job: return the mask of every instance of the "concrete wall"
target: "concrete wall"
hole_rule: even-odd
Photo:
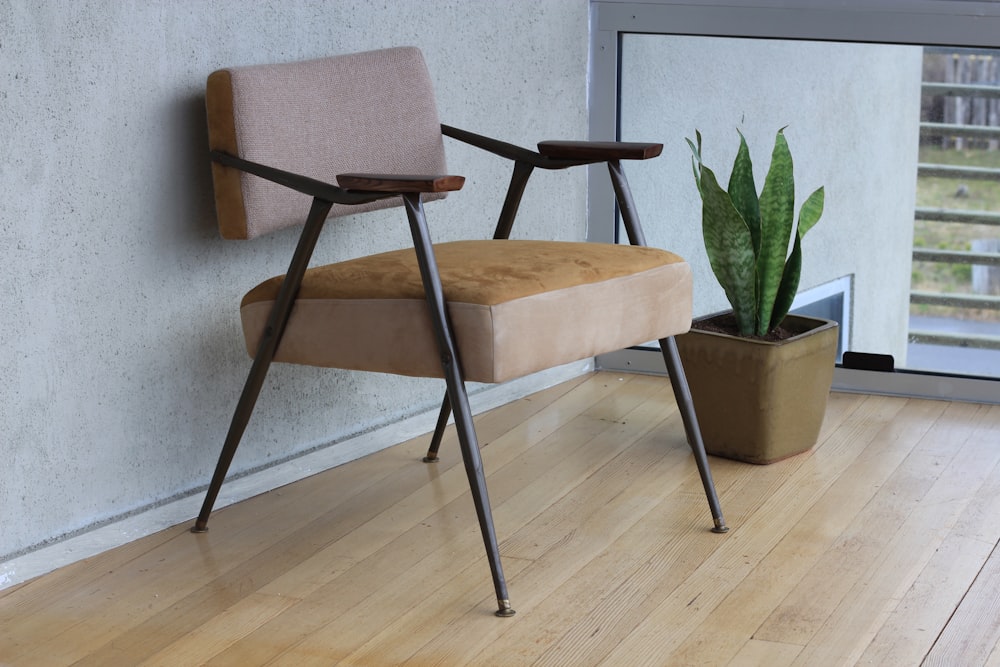
[[[526,145],[545,138],[586,137],[587,0],[547,0],[543,2],[430,0],[246,2],[242,0],[173,0],[169,2],[0,0],[0,329],[0,558],[205,485],[248,367],[238,323],[238,299],[257,281],[285,270],[296,238],[293,231],[250,242],[222,241],[214,227],[202,92],[206,74],[219,66],[299,59],[405,44],[422,47],[435,81],[443,121]],[[442,383],[375,375],[275,366],[232,470],[246,471],[437,406]],[[509,176],[508,164],[452,143],[449,170],[469,177],[464,191],[427,209],[437,239],[489,235]],[[539,220],[541,237],[584,239],[586,174],[579,170],[538,176],[524,199],[524,215]],[[398,209],[360,221],[348,219],[329,228],[315,256],[328,261],[407,243],[405,216]]]
[[[895,355],[898,365],[905,363],[918,140],[922,49],[918,47],[630,34],[624,40],[622,58],[622,131],[624,139],[664,141],[664,157],[635,172],[633,186],[650,243],[673,249],[689,259],[695,268],[695,309],[701,315],[730,307],[710,270],[701,235],[701,203],[694,184],[690,152],[684,140],[702,131],[704,161],[726,185],[739,144],[738,127],[750,145],[758,191],[763,185],[776,131],[783,126],[794,160],[798,209],[805,197],[822,184],[826,189],[824,217],[805,239],[801,290],[845,276],[853,277],[853,327],[849,343],[852,350]]]

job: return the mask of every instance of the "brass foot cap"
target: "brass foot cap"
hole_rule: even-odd
[[[423,462],[428,463],[438,462],[439,458],[436,456],[432,456],[428,455],[423,458]]]
[[[499,608],[495,615],[499,617],[509,617],[514,616],[516,612],[512,609],[510,604],[508,600],[498,600]]]
[[[713,533],[722,534],[726,533],[730,530],[726,525],[723,519],[719,518],[720,519],[715,519],[715,524],[712,530]]]
[[[190,528],[190,532],[197,534],[204,533],[208,532],[208,528],[206,523],[200,522],[196,522],[196,524]]]

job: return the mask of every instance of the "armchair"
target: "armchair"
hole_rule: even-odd
[[[445,397],[426,461],[437,461],[441,435],[452,412],[492,575],[500,617],[512,615],[465,381],[501,382],[564,363],[656,339],[660,340],[687,434],[706,493],[716,533],[726,529],[673,337],[691,324],[691,277],[688,265],[672,252],[646,247],[620,161],[657,157],[663,146],[655,144],[546,141],[533,151],[439,123],[427,68],[416,48],[397,48],[296,63],[242,67],[217,71],[209,77],[206,96],[217,215],[223,237],[251,239],[284,227],[304,225],[287,273],[262,282],[247,293],[241,304],[243,331],[253,362],[193,531],[203,533],[272,361],[445,379]],[[562,169],[601,162],[608,165],[631,245],[509,240],[522,194],[534,169]],[[423,202],[463,188],[464,177],[447,174],[444,155],[444,137],[467,143],[512,161],[514,173],[492,238],[433,244]],[[414,247],[309,268],[312,251],[328,218],[400,205],[405,209]]]

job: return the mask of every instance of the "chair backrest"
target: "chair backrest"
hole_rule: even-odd
[[[419,49],[402,47],[293,63],[239,67],[219,70],[209,75],[206,92],[210,149],[334,184],[337,174],[352,172],[428,174],[446,174],[442,136],[430,76]],[[247,239],[304,222],[310,203],[310,197],[252,175],[213,162],[215,194],[220,231],[225,238]],[[333,206],[331,217],[399,205],[399,197],[357,206]]]

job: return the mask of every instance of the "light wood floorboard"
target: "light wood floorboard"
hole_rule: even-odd
[[[0,592],[0,665],[706,665],[1000,665],[1000,407],[833,393],[818,445],[808,453],[765,467],[711,459],[730,533],[711,534],[711,519],[668,382],[660,377],[595,372],[476,417],[493,509],[516,617],[497,619],[488,567],[453,432],[446,436],[439,464],[422,464],[426,438],[415,439],[216,512],[208,534],[192,535],[186,525],[177,526]]]

